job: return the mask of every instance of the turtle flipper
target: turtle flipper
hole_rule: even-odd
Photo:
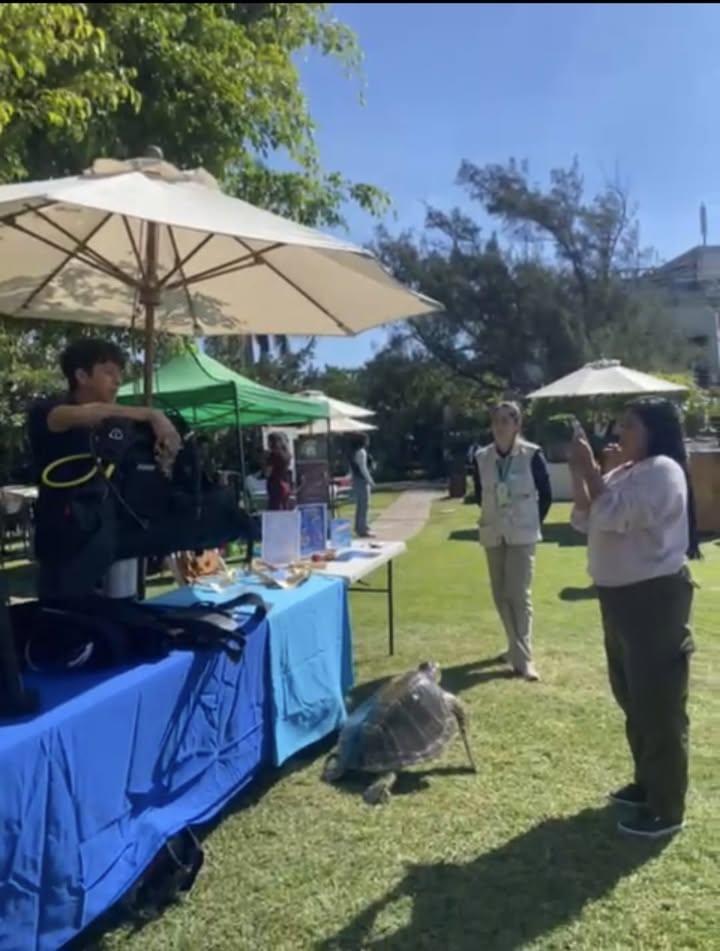
[[[388,802],[391,796],[391,790],[397,778],[397,774],[393,772],[388,772],[379,778],[364,790],[363,798],[367,804],[372,805],[384,804]]]
[[[457,721],[458,726],[470,763],[473,772],[477,774],[477,768],[473,758],[469,743],[467,731],[467,713],[465,707],[458,698],[451,694],[446,692],[446,697],[453,714]]]
[[[324,765],[322,776],[324,782],[333,783],[339,780],[345,771],[343,766],[337,753],[331,753],[327,758]]]

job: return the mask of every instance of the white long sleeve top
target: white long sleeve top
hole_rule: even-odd
[[[689,527],[687,513],[687,484],[685,475],[680,465],[668,457],[658,456],[612,470],[604,476],[605,491],[592,502],[589,512],[573,509],[571,520],[574,527],[588,536],[588,572],[598,587],[617,587],[676,573],[686,564],[689,539]]]

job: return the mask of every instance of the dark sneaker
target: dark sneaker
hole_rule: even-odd
[[[643,811],[631,819],[621,821],[618,825],[619,831],[625,834],[650,839],[658,839],[670,836],[682,830],[683,826],[683,821],[672,822],[654,815],[647,810]]]
[[[643,787],[637,783],[631,783],[609,794],[609,799],[616,804],[633,807],[644,807],[646,804],[646,793]]]

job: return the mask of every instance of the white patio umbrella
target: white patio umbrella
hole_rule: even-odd
[[[558,399],[562,398],[645,394],[649,395],[678,394],[686,391],[686,387],[663,380],[624,366],[617,360],[600,360],[586,364],[581,368],[529,394],[527,399]]]
[[[315,420],[295,430],[295,435],[326,435],[328,431],[332,434],[343,434],[373,431],[377,430],[377,426],[349,416],[330,415],[329,420]]]
[[[298,335],[353,335],[388,322],[441,311],[442,305],[398,283],[368,251],[223,194],[215,181],[205,170],[181,171],[163,160],[158,149],[147,157],[125,161],[101,159],[82,175],[60,179],[0,186],[0,313],[10,317],[73,322],[102,326],[144,328],[146,398],[152,387],[153,335],[157,332],[196,336],[256,333]]]
[[[359,419],[369,417],[375,415],[372,410],[330,397],[321,391],[310,389],[301,391],[298,395],[318,401],[325,402],[329,407],[331,419]]]

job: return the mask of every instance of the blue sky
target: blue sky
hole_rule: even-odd
[[[395,3],[345,4],[333,4],[336,15],[356,32],[365,55],[366,104],[359,104],[357,82],[347,81],[338,65],[313,56],[301,69],[312,113],[319,125],[319,144],[324,165],[354,179],[375,183],[391,193],[395,218],[386,222],[394,229],[422,227],[425,202],[445,207],[463,203],[463,195],[452,183],[464,157],[478,164],[528,158],[533,176],[544,181],[550,167],[569,164],[577,155],[590,189],[618,174],[639,210],[641,240],[667,259],[699,242],[699,203],[707,203],[710,243],[720,241],[720,6],[695,4],[412,4],[405,9]],[[347,340],[318,340],[317,362],[351,365],[363,362],[384,339],[383,330]],[[368,216],[350,211],[350,238],[361,243],[371,238],[375,224]]]

